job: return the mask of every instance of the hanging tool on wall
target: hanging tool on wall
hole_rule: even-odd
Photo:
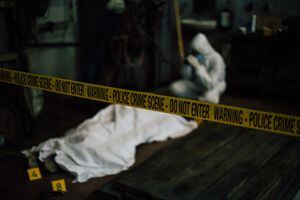
[[[178,0],[173,0],[174,12],[175,12],[176,26],[177,36],[179,52],[180,58],[182,62],[184,59],[184,49],[182,33],[181,20],[180,15],[180,11],[179,4]]]
[[[114,35],[111,46],[111,53],[116,64],[121,65],[126,65],[129,67],[139,67],[144,63],[147,49],[153,42],[153,37],[154,33],[158,27],[159,21],[160,12],[162,12],[161,7],[165,4],[165,0],[150,0],[144,1],[132,0],[128,0],[126,8],[122,16],[120,27]]]
[[[165,0],[148,0],[144,1],[136,0],[128,0],[126,3],[126,8],[122,14],[119,27],[114,33],[110,46],[110,51],[114,64],[119,67],[113,79],[115,80],[119,80],[121,74],[124,75],[124,81],[127,88],[138,88],[135,81],[137,68],[145,68],[149,61],[153,55],[153,52],[157,50],[158,45],[154,37],[159,27],[159,22],[161,14],[163,11],[163,7],[165,3]]]

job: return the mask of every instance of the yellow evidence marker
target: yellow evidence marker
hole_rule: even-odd
[[[65,192],[67,191],[66,186],[65,180],[63,179],[59,179],[61,180],[56,180],[52,181],[52,190],[55,192],[59,191],[61,192]]]
[[[37,180],[42,178],[40,170],[37,166],[36,168],[32,168],[27,170],[30,182],[31,181]]]

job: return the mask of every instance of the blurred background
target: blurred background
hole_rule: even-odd
[[[300,0],[294,0],[160,0],[0,0],[0,67],[51,76],[129,89],[173,95],[168,88],[171,83],[181,78],[180,70],[191,50],[190,42],[199,33],[204,33],[216,51],[220,53],[226,63],[226,78],[227,88],[220,101],[224,104],[294,115],[299,115],[300,80],[299,76],[300,18]],[[107,104],[58,95],[31,89],[0,83],[0,159],[4,159],[22,149],[27,148],[51,137],[59,136],[85,119],[94,115],[99,109],[104,108]],[[144,160],[164,146],[146,149],[139,160]],[[11,163],[4,166],[2,170],[11,168]],[[10,191],[3,186],[0,191]],[[184,48],[179,48],[181,42]],[[84,194],[84,189],[78,189]]]

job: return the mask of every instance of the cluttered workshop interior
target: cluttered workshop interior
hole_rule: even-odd
[[[0,0],[0,199],[7,200],[13,199],[46,200],[50,199],[117,200],[250,199],[300,199],[300,0],[43,0]]]

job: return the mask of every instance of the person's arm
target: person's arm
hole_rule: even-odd
[[[217,53],[216,56],[212,59],[210,63],[212,68],[209,73],[206,69],[205,66],[200,63],[193,55],[189,55],[187,58],[187,60],[192,67],[194,67],[196,75],[195,77],[195,81],[199,83],[203,86],[208,90],[210,90],[214,88],[218,81],[221,74],[225,67],[222,59]]]

